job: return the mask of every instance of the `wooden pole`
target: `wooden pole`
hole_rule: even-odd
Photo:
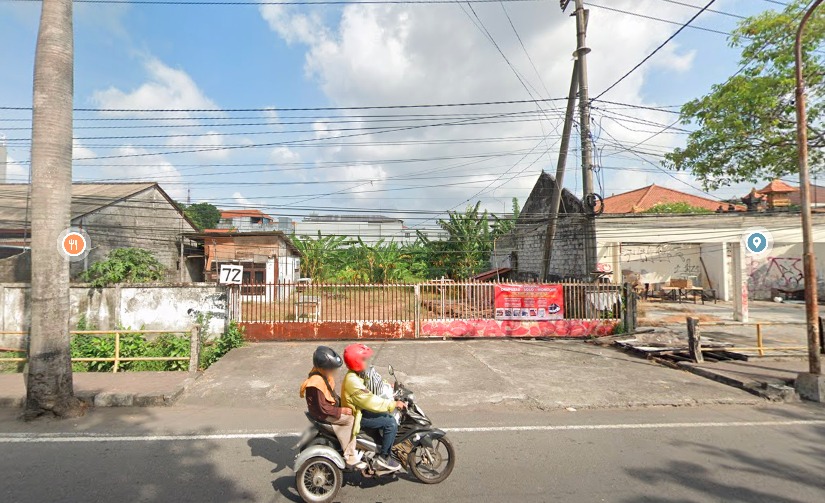
[[[114,373],[118,372],[120,353],[120,332],[115,333],[115,356],[113,368]]]
[[[692,360],[697,363],[701,363],[704,361],[701,349],[701,345],[699,327],[698,328],[699,321],[697,318],[687,317],[687,327],[688,339],[689,353]]]

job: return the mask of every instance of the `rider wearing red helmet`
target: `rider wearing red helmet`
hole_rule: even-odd
[[[353,429],[353,437],[358,434],[361,427],[380,430],[382,434],[382,447],[379,456],[375,459],[381,466],[387,469],[398,470],[402,467],[397,462],[389,456],[397,431],[398,424],[390,414],[397,408],[403,408],[406,404],[380,397],[370,392],[365,383],[365,372],[368,367],[367,362],[374,353],[368,346],[361,344],[353,344],[346,347],[344,351],[344,361],[349,370],[346,375],[342,385],[341,406],[352,408],[355,417]]]

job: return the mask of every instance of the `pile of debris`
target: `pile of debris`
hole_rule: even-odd
[[[614,337],[612,343],[616,346],[635,355],[644,357],[664,363],[692,362],[689,350],[688,339],[686,334],[666,329],[652,329],[640,330],[632,334]],[[703,336],[701,340],[702,351],[705,361],[711,362],[737,360],[747,361],[748,357],[742,354],[725,350],[735,346],[731,343],[717,341],[711,338]]]

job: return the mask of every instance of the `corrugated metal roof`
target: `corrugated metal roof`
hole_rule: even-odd
[[[72,194],[71,215],[72,219],[82,216],[125,198],[155,186],[155,183],[72,183]],[[0,184],[0,229],[19,229],[24,227],[24,222],[30,219],[30,205],[27,213],[27,202],[29,190],[29,184]]]

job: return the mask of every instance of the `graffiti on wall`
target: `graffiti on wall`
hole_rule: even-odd
[[[772,290],[777,289],[793,291],[804,288],[804,275],[802,269],[802,259],[795,257],[769,257],[765,262],[748,260],[748,285],[753,292],[755,298],[769,298],[772,294]]]

